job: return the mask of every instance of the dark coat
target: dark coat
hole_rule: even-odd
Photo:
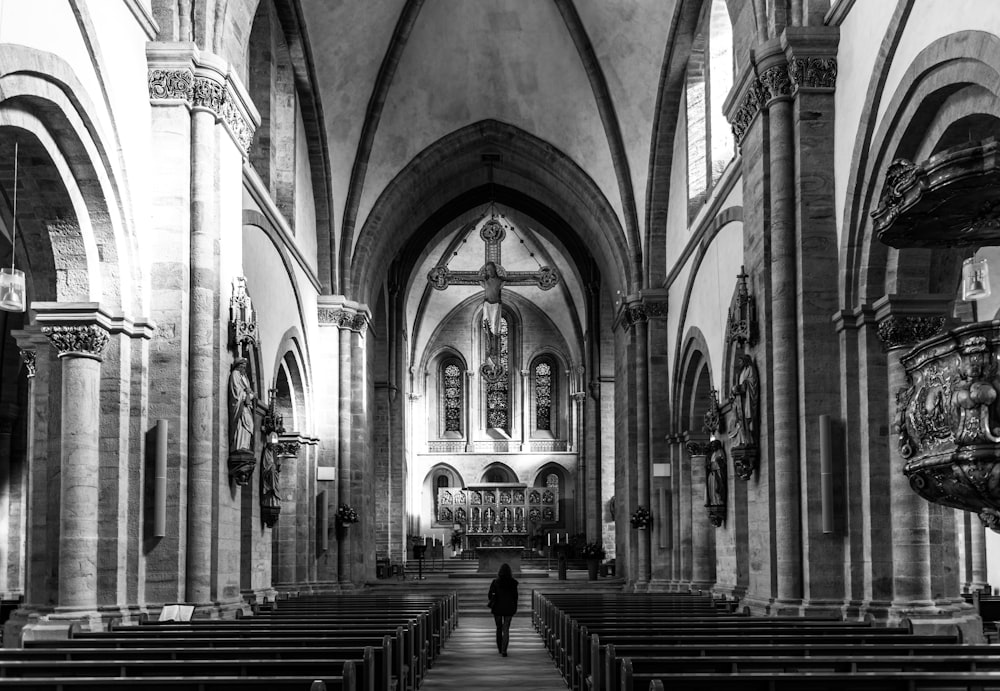
[[[493,580],[490,586],[488,597],[491,611],[494,615],[501,615],[512,616],[517,612],[518,598],[517,587],[518,581],[514,579],[500,579],[498,578]]]

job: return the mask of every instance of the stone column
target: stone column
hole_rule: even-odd
[[[695,590],[709,590],[715,583],[714,529],[708,518],[707,511],[704,507],[705,469],[706,457],[710,449],[706,439],[689,435],[685,445],[690,461],[690,498],[692,511],[691,520],[691,537],[692,567],[690,587]]]
[[[464,411],[465,415],[465,430],[466,442],[465,449],[467,453],[475,452],[475,443],[473,437],[473,424],[474,420],[473,411],[473,389],[475,372],[471,370],[466,370]]]
[[[969,581],[970,590],[980,590],[989,589],[989,582],[987,576],[986,545],[985,528],[977,517],[969,515],[969,542],[971,571]]]
[[[692,462],[690,454],[678,444],[678,499],[677,503],[679,539],[675,548],[679,554],[679,572],[678,585],[680,589],[685,589],[691,586],[693,575],[693,544],[694,520],[693,509],[695,505],[692,494],[693,490],[692,475]]]
[[[61,428],[60,432],[61,452],[60,467],[61,471],[58,608],[74,610],[95,610],[97,603],[97,566],[99,443],[100,409],[100,377],[101,357],[108,340],[108,332],[97,324],[46,326],[42,330],[57,351],[62,364]]]
[[[219,250],[220,234],[216,177],[219,155],[215,127],[215,114],[211,107],[211,93],[222,88],[218,83],[199,77],[198,84],[204,89],[202,99],[193,104],[191,118],[191,241],[190,251],[191,271],[190,330],[188,370],[189,407],[186,601],[190,603],[208,603],[213,599],[212,584],[213,478],[218,464],[215,416],[218,400],[216,368],[219,351],[216,335],[219,312]]]
[[[352,394],[351,383],[352,356],[350,330],[341,322],[339,338],[340,358],[339,383],[339,428],[337,484],[337,503],[332,509],[331,522],[335,523],[337,554],[337,578],[342,587],[350,585],[350,561],[349,542],[351,535],[350,528],[336,523],[334,516],[341,505],[351,504],[351,469],[350,458],[351,436],[351,404]]]
[[[0,463],[0,517],[4,517],[8,523],[7,535],[1,535],[0,546],[0,591],[6,598],[10,593],[10,586],[8,582],[8,574],[11,564],[11,536],[14,532],[11,525],[11,487],[12,479],[11,470],[15,466],[11,446],[13,429],[17,419],[18,410],[16,405],[5,405],[0,411],[0,459],[6,459],[7,463]]]
[[[530,369],[522,369],[520,372],[520,392],[521,422],[521,433],[520,452],[526,452],[530,451],[530,399],[529,395]]]
[[[771,300],[770,347],[772,351],[771,394],[774,460],[775,563],[777,570],[775,597],[780,608],[782,603],[797,604],[802,598],[799,464],[800,460],[798,404],[798,324],[796,267],[797,251],[795,216],[795,151],[792,126],[791,86],[784,54],[777,45],[761,46],[758,65],[759,77],[764,92],[768,121],[768,163],[770,203],[770,226],[767,230],[771,240],[770,264]]]
[[[635,438],[634,442],[635,454],[635,479],[637,498],[637,505],[651,509],[650,482],[649,429],[648,343],[648,330],[646,308],[642,303],[629,306],[627,311],[626,328],[631,334],[634,365],[632,384],[635,390]],[[637,590],[644,590],[647,586],[651,573],[650,550],[651,530],[637,532],[637,558],[635,580]],[[654,515],[654,522],[658,518]]]
[[[357,313],[350,329],[352,355],[351,384],[351,447],[349,461],[350,494],[352,502],[359,514],[360,522],[352,527],[352,534],[347,544],[351,558],[351,583],[356,586],[363,586],[366,582],[375,578],[375,548],[374,468],[370,446],[370,432],[373,422],[372,388],[369,384],[369,364],[366,347],[366,334],[369,322],[369,314]]]
[[[682,581],[681,566],[681,550],[680,475],[680,457],[687,454],[681,445],[683,440],[681,436],[676,434],[667,435],[671,467],[670,487],[671,501],[671,541],[670,558],[671,562],[670,581],[670,589],[675,590],[679,588]]]
[[[914,492],[902,471],[905,464],[897,443],[892,439],[889,445],[890,477],[890,500],[892,523],[893,596],[890,617],[896,620],[933,607],[934,601],[931,585],[931,542],[929,515],[930,504]],[[879,335],[887,352],[888,410],[896,411],[897,395],[909,385],[909,379],[900,360],[916,343],[940,332],[944,323],[944,317],[908,312],[888,296],[875,303]]]

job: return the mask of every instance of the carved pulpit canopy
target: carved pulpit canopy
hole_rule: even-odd
[[[898,158],[887,169],[879,205],[872,215],[879,241],[895,248],[913,247],[940,248],[1000,245],[1000,140],[989,138],[974,144],[965,144],[944,150],[919,164]]]

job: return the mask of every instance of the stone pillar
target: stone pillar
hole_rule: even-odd
[[[890,501],[892,522],[893,597],[890,612],[890,620],[929,613],[935,602],[931,588],[930,504],[914,492],[902,471],[906,463],[894,438],[889,442],[890,480]],[[893,296],[886,296],[875,303],[878,332],[887,352],[888,410],[895,412],[898,394],[909,385],[909,379],[900,360],[916,343],[940,332],[944,323],[940,305],[924,301],[921,310],[913,299],[897,299]]]
[[[0,591],[6,598],[10,593],[10,585],[8,581],[8,574],[11,569],[11,537],[14,532],[14,526],[11,526],[11,496],[12,470],[15,466],[12,451],[12,434],[18,415],[18,408],[14,405],[5,405],[0,411],[0,459],[6,459],[6,463],[0,461],[0,517],[4,517],[7,521],[8,525],[7,535],[1,535],[0,546]]]
[[[340,360],[339,379],[339,429],[337,487],[337,501],[330,519],[335,523],[337,547],[337,578],[342,587],[350,586],[350,558],[349,541],[351,536],[350,529],[337,523],[333,517],[340,506],[351,504],[351,469],[350,458],[351,436],[351,400],[353,395],[351,377],[352,357],[350,331],[342,322],[339,337]]]
[[[648,356],[648,331],[644,310],[642,318],[635,321],[634,328],[635,348],[634,352],[636,397],[636,477],[638,500],[639,505],[652,509],[650,489],[649,417]],[[648,583],[651,574],[650,543],[652,530],[639,531],[637,572],[635,579],[638,589],[644,589]],[[654,521],[663,519],[654,515]]]
[[[522,452],[530,452],[530,397],[529,393],[530,385],[530,369],[521,369],[520,374],[520,416],[521,438],[519,449]]]
[[[792,127],[791,87],[784,55],[777,45],[761,46],[757,68],[765,96],[768,128],[768,164],[770,203],[770,249],[771,313],[769,346],[772,352],[771,391],[770,403],[772,407],[775,533],[774,558],[777,571],[775,597],[779,609],[784,605],[797,605],[802,597],[799,465],[800,461],[798,402],[798,326],[796,266],[797,252],[795,217],[795,151]]]
[[[689,453],[678,444],[678,502],[678,529],[679,537],[677,548],[679,555],[679,572],[678,585],[681,590],[691,587],[693,576],[693,533],[695,529],[695,518],[693,511],[695,504],[693,500],[692,461]]]
[[[473,389],[475,372],[472,370],[466,370],[466,379],[464,408],[465,414],[465,430],[466,442],[465,449],[467,453],[475,452],[475,443],[473,437],[473,424],[474,420],[473,411]],[[412,454],[412,440],[410,446]],[[412,418],[412,409],[410,417]]]
[[[318,332],[319,346],[314,353],[314,369],[315,381],[323,383],[315,387],[316,401],[316,430],[319,442],[316,452],[316,474],[314,504],[320,497],[320,492],[326,491],[326,501],[327,523],[310,528],[308,532],[318,544],[325,533],[327,548],[325,552],[316,552],[315,579],[325,588],[335,588],[339,578],[338,562],[339,544],[334,523],[334,518],[338,505],[341,426],[340,413],[340,381],[341,365],[339,317],[341,313],[341,301],[334,296],[320,296],[318,308]]]
[[[350,331],[352,360],[351,379],[351,447],[349,461],[350,495],[352,503],[359,513],[360,522],[352,527],[352,534],[347,543],[351,558],[350,578],[353,585],[360,586],[375,578],[375,549],[374,467],[370,445],[374,405],[369,401],[374,392],[370,384],[366,335],[370,314],[360,313],[355,316]]]
[[[989,584],[987,570],[985,528],[977,517],[966,512],[969,519],[969,544],[971,570],[970,568],[969,586],[971,590],[989,590]]]
[[[215,180],[218,167],[218,142],[215,131],[215,114],[207,104],[197,103],[191,111],[191,270],[190,337],[188,368],[189,407],[186,602],[206,604],[212,600],[212,572],[213,491],[214,475],[218,465],[215,414],[218,403],[216,368],[219,351],[216,335],[219,309],[219,265],[218,246],[220,239],[217,186]],[[222,87],[204,79],[206,89]]]
[[[60,467],[61,472],[58,607],[65,610],[94,611],[97,603],[98,476],[99,472],[100,386],[101,355],[108,342],[108,331],[97,324],[47,326],[42,329],[57,351],[62,364],[62,417],[60,435],[61,454]]]
[[[689,434],[685,445],[690,461],[690,502],[692,511],[691,518],[691,550],[692,554],[690,586],[693,590],[708,591],[713,587],[715,580],[714,528],[709,520],[703,497],[706,484],[705,469],[706,457],[710,449],[706,439]]]

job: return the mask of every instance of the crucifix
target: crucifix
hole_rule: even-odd
[[[480,235],[485,244],[485,264],[477,271],[450,271],[446,263],[437,265],[428,272],[428,281],[436,290],[444,290],[450,285],[479,285],[484,289],[483,326],[486,337],[487,355],[481,371],[487,381],[497,381],[503,373],[499,357],[499,337],[501,313],[501,292],[504,285],[519,286],[536,285],[543,290],[549,290],[560,281],[558,271],[548,266],[541,266],[536,272],[516,271],[506,271],[501,262],[501,244],[506,235],[505,229],[496,216],[492,216],[481,228]]]

